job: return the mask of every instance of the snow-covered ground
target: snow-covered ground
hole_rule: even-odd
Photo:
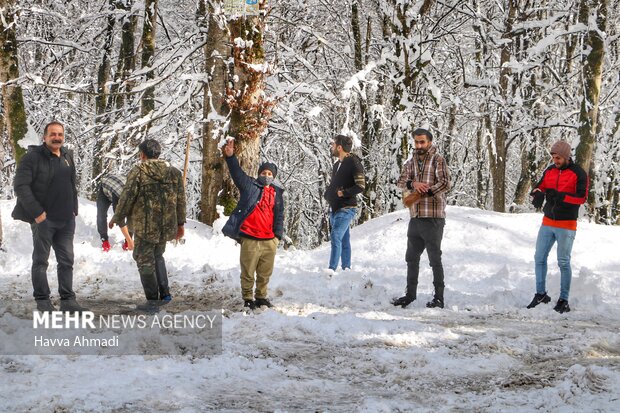
[[[210,410],[237,411],[420,411],[603,412],[620,411],[620,228],[580,222],[573,252],[573,282],[570,301],[573,312],[561,315],[551,310],[559,292],[559,273],[552,249],[548,287],[553,302],[528,311],[524,308],[534,294],[533,258],[535,238],[542,216],[537,214],[510,215],[449,206],[443,246],[446,281],[446,310],[425,309],[424,304],[432,294],[432,277],[425,254],[422,259],[418,300],[404,310],[389,303],[404,291],[406,267],[404,260],[408,214],[403,209],[352,229],[353,269],[330,276],[323,271],[328,261],[329,244],[312,251],[280,250],[269,290],[276,309],[244,314],[239,292],[238,245],[196,221],[187,224],[185,246],[169,246],[166,255],[174,300],[224,309],[222,354],[211,356],[0,356],[0,398],[3,411],[42,411],[189,412]],[[142,300],[142,290],[132,256],[120,249],[121,232],[111,231],[114,248],[110,253],[101,253],[95,227],[95,206],[82,200],[76,230],[74,287],[79,299]],[[13,202],[0,201],[7,252],[0,252],[0,298],[6,300],[31,298],[30,266],[31,240],[29,226],[10,219]],[[57,300],[55,266],[52,259],[49,274],[50,286]]]

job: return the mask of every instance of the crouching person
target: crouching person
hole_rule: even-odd
[[[166,267],[163,255],[166,247],[166,242],[182,238],[184,234],[184,225],[186,221],[186,207],[185,192],[181,172],[165,161],[157,159],[161,152],[161,145],[153,139],[147,139],[139,145],[140,163],[131,169],[113,217],[109,224],[110,229],[115,224],[124,227],[126,219],[130,231],[134,234],[134,244],[133,257],[137,264],[140,277],[147,301],[147,306],[171,301]]]
[[[107,174],[102,177],[97,193],[96,201],[97,211],[97,229],[99,233],[102,244],[102,252],[109,252],[111,248],[108,235],[107,216],[110,205],[114,211],[115,211],[125,183],[125,178],[119,175]],[[125,240],[122,246],[122,250],[133,250],[134,245],[133,240],[126,226],[120,228]]]
[[[244,306],[252,309],[263,306],[273,307],[267,297],[269,280],[273,270],[276,250],[283,233],[284,204],[283,195],[284,189],[273,182],[278,172],[275,164],[266,162],[260,165],[257,179],[251,178],[242,170],[234,153],[234,141],[230,140],[222,149],[232,178],[240,193],[240,198],[236,207],[222,230],[224,234],[238,241],[241,245],[240,259],[242,296],[244,300]]]

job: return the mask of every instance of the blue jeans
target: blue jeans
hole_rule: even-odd
[[[351,267],[351,256],[350,233],[349,227],[351,222],[355,216],[356,212],[356,208],[344,208],[330,213],[331,237],[331,250],[329,268],[335,271],[340,260],[343,269]]]
[[[536,290],[538,294],[546,293],[547,258],[554,243],[557,241],[557,260],[561,275],[561,282],[560,299],[567,300],[569,296],[572,273],[570,263],[572,248],[576,233],[576,230],[571,230],[542,225],[539,230],[536,245],[535,260]]]

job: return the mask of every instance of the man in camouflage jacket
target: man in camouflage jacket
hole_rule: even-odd
[[[114,215],[109,224],[110,229],[115,223],[122,227],[126,220],[130,231],[135,235],[133,257],[136,261],[147,301],[160,300],[169,301],[171,298],[168,286],[167,272],[163,256],[167,241],[183,238],[186,219],[186,204],[184,187],[181,172],[158,158],[162,150],[158,142],[148,138],[139,145],[140,157],[141,162],[131,169]]]

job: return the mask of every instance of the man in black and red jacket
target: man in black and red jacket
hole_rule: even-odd
[[[587,199],[589,181],[586,172],[571,160],[571,147],[566,141],[558,141],[551,146],[552,164],[545,170],[541,179],[531,194],[533,205],[539,210],[545,201],[543,221],[538,233],[535,256],[536,294],[527,308],[532,308],[541,303],[547,303],[551,300],[546,291],[547,257],[554,243],[557,242],[557,259],[561,275],[560,296],[554,310],[560,313],[571,311],[568,302],[572,274],[570,262],[572,248],[576,233],[579,208]]]

